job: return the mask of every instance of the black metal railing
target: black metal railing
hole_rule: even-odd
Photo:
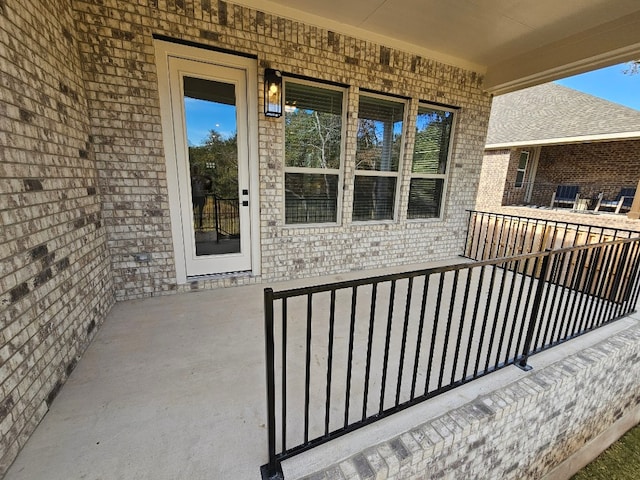
[[[267,288],[264,292],[265,311],[269,462],[261,468],[264,479],[283,479],[280,463],[288,458],[413,405],[512,364],[526,369],[529,356],[563,342],[629,314],[635,307],[639,295],[640,239],[634,238],[503,258],[289,290],[277,291]]]
[[[310,197],[296,197],[292,195],[288,195],[285,202],[285,222],[288,224],[311,223],[324,223],[337,221],[337,199],[324,196]]]
[[[240,233],[239,202],[239,198],[223,198],[213,194],[206,194],[203,206],[194,207],[194,227],[196,231],[215,231],[217,241],[225,237],[238,237]]]
[[[599,243],[626,238],[640,237],[640,232],[636,231],[611,227],[600,226],[518,216],[471,210],[469,216],[464,257],[475,260],[484,260],[530,253],[542,252],[548,249],[554,249]]]

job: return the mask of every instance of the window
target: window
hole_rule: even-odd
[[[358,127],[357,134],[356,167],[354,187],[353,221],[392,220],[395,215],[395,203],[403,136],[404,102],[384,99],[378,96],[362,94],[359,99]]]
[[[454,113],[450,110],[421,105],[418,109],[416,124],[416,132],[412,165],[407,216],[408,219],[440,218],[445,189],[452,132]]]
[[[529,151],[521,151],[518,166],[516,174],[515,187],[520,189],[524,184],[524,179],[529,157]]]
[[[334,223],[338,221],[339,188],[341,171],[343,116],[343,88],[320,87],[298,80],[286,80],[285,85],[285,224],[326,223]]]

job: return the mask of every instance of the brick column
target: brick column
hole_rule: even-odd
[[[635,196],[630,210],[626,216],[630,219],[636,219],[634,220],[640,219],[640,182],[639,180]]]

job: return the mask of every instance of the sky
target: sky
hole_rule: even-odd
[[[203,144],[212,129],[218,132],[224,138],[228,138],[234,135],[236,131],[235,106],[200,99],[190,98],[188,97],[184,99],[188,143],[195,146]]]
[[[640,73],[633,75],[623,74],[628,65],[624,63],[566,78],[555,82],[564,86],[639,110],[640,110]]]

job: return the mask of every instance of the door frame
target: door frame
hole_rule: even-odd
[[[189,279],[203,277],[199,276],[187,277],[185,249],[182,226],[181,202],[186,201],[180,197],[178,177],[178,161],[176,153],[169,72],[169,58],[178,58],[207,64],[240,69],[246,72],[247,89],[246,93],[249,191],[250,239],[251,261],[250,274],[254,276],[260,275],[261,256],[260,247],[259,191],[258,120],[258,80],[256,59],[154,39],[163,140],[174,256],[177,284],[186,283]]]
[[[523,200],[527,203],[530,203],[534,187],[534,184],[537,172],[541,149],[541,147],[534,147],[530,149],[530,155],[528,168],[529,172],[528,178],[528,182]]]

